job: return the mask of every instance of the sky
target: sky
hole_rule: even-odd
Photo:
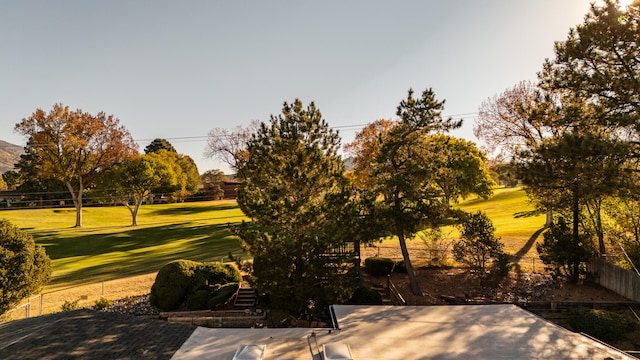
[[[14,125],[40,108],[48,112],[58,102],[94,114],[103,111],[120,119],[142,150],[155,138],[168,139],[180,153],[192,156],[201,173],[211,169],[229,170],[222,162],[204,157],[209,130],[247,125],[253,120],[268,121],[271,114],[280,114],[283,103],[299,98],[305,105],[313,100],[330,126],[339,130],[343,144],[349,143],[363,126],[380,118],[395,119],[396,108],[411,87],[417,93],[432,87],[438,99],[446,100],[444,114],[463,119],[463,127],[452,134],[478,142],[471,131],[481,103],[524,80],[535,81],[545,58],[553,58],[553,42],[566,40],[569,29],[582,22],[592,0],[331,0],[319,1],[297,0],[196,1],[132,0],[95,1],[73,0],[0,0],[0,139],[23,147],[27,139],[14,132]]]

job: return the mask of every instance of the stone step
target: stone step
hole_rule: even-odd
[[[234,307],[239,308],[246,308],[255,306],[256,302],[256,298],[255,289],[248,287],[242,287],[238,289],[234,303]]]

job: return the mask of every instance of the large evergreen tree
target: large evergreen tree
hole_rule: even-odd
[[[339,135],[330,129],[313,102],[305,108],[300,100],[296,99],[292,104],[284,103],[281,115],[272,116],[269,123],[262,123],[247,145],[248,158],[238,173],[245,175],[238,193],[238,203],[245,214],[253,220],[251,224],[245,223],[235,229],[245,250],[254,256],[253,273],[255,286],[261,291],[269,293],[273,306],[286,309],[297,315],[313,312],[317,309],[324,310],[323,305],[347,300],[355,285],[355,266],[347,253],[338,250],[346,247],[352,239],[349,233],[352,214],[347,183],[343,175],[344,165],[337,153],[339,149]]]
[[[541,81],[541,87],[549,91],[567,91],[586,99],[591,99],[594,105],[598,106],[602,115],[599,119],[600,125],[613,125],[621,127],[633,127],[638,133],[640,126],[640,1],[635,0],[625,8],[621,7],[618,0],[604,0],[603,5],[593,4],[583,23],[570,30],[567,40],[555,43],[555,59],[545,61],[543,71],[539,74]]]
[[[436,191],[429,184],[434,181],[435,165],[431,158],[434,154],[429,149],[427,135],[434,132],[445,131],[461,126],[461,122],[442,118],[441,113],[444,107],[444,101],[437,100],[432,89],[426,89],[419,98],[414,98],[413,91],[409,90],[407,99],[402,101],[396,110],[401,122],[392,128],[385,140],[381,143],[380,150],[374,165],[373,175],[375,179],[369,191],[382,196],[381,200],[376,203],[377,209],[376,214],[378,221],[385,224],[392,234],[398,238],[413,293],[419,295],[420,291],[405,241],[425,226],[437,224],[449,206],[444,203],[441,191]]]

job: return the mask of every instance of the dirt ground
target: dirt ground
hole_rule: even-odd
[[[481,279],[475,274],[464,268],[417,268],[416,274],[422,295],[418,296],[412,294],[409,283],[408,275],[401,273],[393,273],[390,277],[391,282],[396,286],[408,305],[424,305],[445,304],[465,300],[469,303],[521,303],[534,301],[579,302],[623,302],[628,300],[622,296],[590,282],[573,284],[554,281],[551,277],[543,274],[523,274],[511,273],[509,277],[502,279]],[[367,278],[371,283],[386,286],[386,278]]]

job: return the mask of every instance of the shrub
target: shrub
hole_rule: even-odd
[[[383,301],[382,297],[379,292],[375,289],[370,287],[362,286],[355,290],[351,298],[348,302],[348,304],[355,305],[382,305]]]
[[[189,310],[205,310],[209,309],[208,304],[212,296],[212,292],[208,290],[198,290],[193,293],[188,295],[187,296],[186,302]]]
[[[112,305],[112,301],[109,300],[104,298],[100,298],[100,299],[96,301],[96,302],[92,308],[95,310],[102,310]]]
[[[543,242],[536,245],[540,258],[546,266],[547,270],[557,277],[564,277],[575,280],[579,279],[581,275],[587,275],[587,264],[594,251],[591,239],[588,234],[579,234],[578,243],[574,238],[573,232],[568,223],[560,216],[543,235]]]
[[[601,340],[609,342],[619,340],[624,333],[631,331],[635,328],[635,324],[632,320],[628,319],[621,315],[611,311],[592,309],[578,308],[569,310],[568,322],[575,331],[583,332]]]
[[[239,283],[242,277],[236,266],[232,264],[213,263],[201,263],[185,260],[179,260],[170,263],[161,268],[151,289],[150,301],[152,305],[156,306],[164,311],[177,310],[185,301],[188,308],[192,310],[199,310],[206,309],[212,297],[216,297],[219,286],[231,283]]]
[[[0,315],[15,306],[18,302],[32,294],[37,293],[49,280],[52,271],[50,260],[42,247],[36,246],[32,236],[5,220],[0,220]]]
[[[390,274],[394,266],[394,262],[391,258],[377,257],[371,257],[366,259],[365,260],[365,266],[367,273],[373,276],[385,276]]]
[[[490,219],[483,212],[478,212],[470,215],[460,226],[462,235],[460,240],[453,244],[453,251],[455,260],[468,265],[471,269],[479,271],[483,276],[488,265],[497,261],[502,258],[504,262],[503,251],[503,245],[498,238],[494,236],[495,229]]]
[[[195,270],[197,263],[186,260],[178,260],[169,263],[160,269],[152,286],[150,296],[150,303],[155,306],[164,311],[169,311],[177,309],[185,299],[188,293],[191,288]]]
[[[67,311],[71,311],[79,309],[79,304],[78,306],[79,300],[80,299],[76,299],[78,300],[72,301],[65,300],[62,306],[61,305],[61,310],[65,312]]]
[[[407,273],[406,265],[405,264],[404,260],[401,260],[394,263],[393,271],[399,273]]]
[[[229,283],[221,286],[213,297],[211,297],[208,303],[208,308],[213,309],[218,308],[228,303],[231,298],[236,294],[239,288],[239,283]]]

